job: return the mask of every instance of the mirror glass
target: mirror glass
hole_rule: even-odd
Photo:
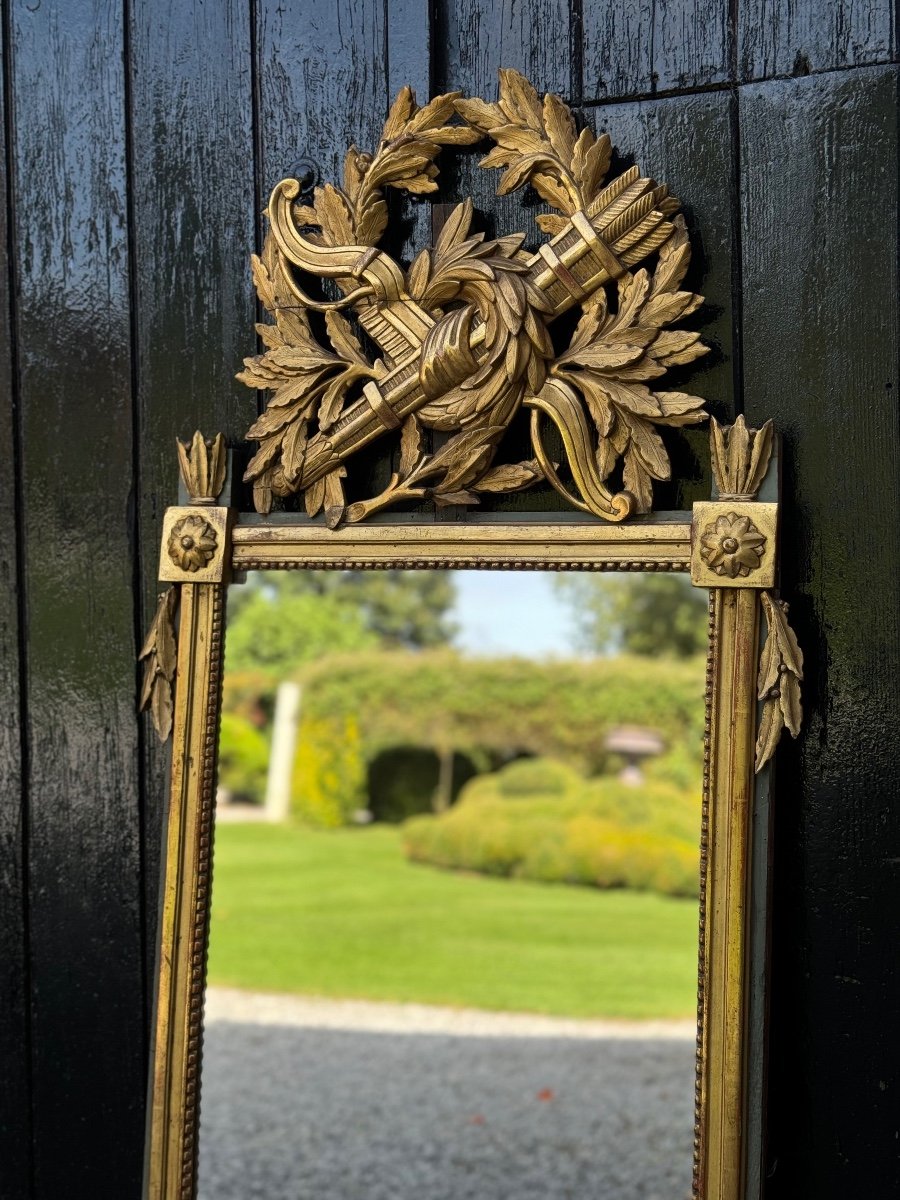
[[[380,571],[257,573],[229,590],[201,1102],[199,1195],[202,1200],[654,1200],[691,1195],[699,868],[707,598],[679,574]]]

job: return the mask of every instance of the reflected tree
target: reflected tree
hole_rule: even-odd
[[[556,577],[555,584],[574,612],[580,647],[589,653],[604,654],[623,652],[652,657],[688,658],[704,651],[707,634],[707,592],[693,587],[686,576],[667,574],[601,575],[573,573]]]

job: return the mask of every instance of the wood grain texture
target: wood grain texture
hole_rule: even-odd
[[[729,422],[736,414],[735,400],[736,342],[734,331],[733,291],[737,267],[730,192],[733,163],[732,98],[720,92],[659,100],[622,103],[588,110],[584,117],[597,133],[608,132],[616,149],[615,170],[636,162],[644,173],[665,184],[681,201],[691,237],[692,259],[684,287],[706,296],[705,304],[689,322],[713,348],[710,355],[665,376],[664,386],[704,396],[708,410],[721,421]],[[653,485],[657,509],[687,509],[696,500],[707,500],[711,494],[711,477],[708,465],[708,432],[706,426],[696,430],[664,430],[663,437],[671,452],[674,483]]]
[[[787,435],[786,495],[796,512],[784,530],[784,589],[807,656],[807,733],[781,749],[775,799],[776,912],[768,1200],[889,1195],[900,1188],[894,1141],[898,1069],[892,1034],[900,996],[893,921],[900,842],[896,801],[900,584],[896,354],[896,81],[893,68],[870,67],[898,53],[888,3],[747,0],[739,6],[739,46],[726,50],[725,8],[704,0],[572,5],[559,1],[443,0],[344,0],[330,7],[303,0],[30,3],[8,0],[11,112],[4,114],[11,167],[11,262],[19,287],[11,336],[6,278],[0,279],[0,382],[14,399],[0,418],[0,687],[0,885],[8,911],[0,925],[0,1197],[120,1199],[138,1195],[143,1141],[147,944],[142,937],[142,908],[151,934],[157,883],[160,758],[146,759],[143,849],[133,654],[153,588],[156,521],[175,490],[171,437],[199,425],[240,437],[255,399],[231,380],[239,357],[254,350],[248,257],[269,188],[302,155],[333,180],[349,140],[372,143],[391,95],[407,80],[424,93],[456,87],[493,99],[499,66],[512,65],[586,108],[587,119],[683,197],[697,248],[691,282],[707,292],[704,328],[719,350],[687,378],[725,416],[742,396],[750,420],[773,416]],[[533,196],[495,199],[496,176],[467,153],[445,155],[442,201],[474,194],[482,226],[538,237]],[[740,172],[732,170],[727,94],[608,104],[618,97],[729,86],[729,52],[746,80],[853,67],[852,71],[740,88]],[[396,197],[402,255],[425,242],[432,208]],[[742,259],[734,263],[728,211],[740,183]],[[562,500],[523,493],[510,508],[564,508]],[[740,321],[730,292],[742,299],[744,359],[729,329]],[[31,673],[25,697],[18,697],[20,643]],[[32,774],[20,777],[20,712]],[[23,547],[21,579],[9,523],[17,520]],[[689,460],[690,482],[684,501],[705,486]],[[35,1182],[28,1184],[31,1099]]]
[[[435,16],[435,90],[457,90],[494,102],[498,94],[499,69],[509,67],[522,71],[540,92],[553,91],[570,102],[572,94],[569,12],[562,0],[542,0],[529,4],[517,0],[497,6],[483,0],[458,0],[453,4],[441,5]],[[532,244],[545,239],[533,220],[538,210],[536,196],[520,191],[500,198],[494,193],[501,174],[496,170],[483,170],[477,166],[483,147],[454,154],[446,152],[442,157],[442,202],[452,202],[471,196],[475,206],[486,218],[481,222],[491,236],[525,229]]]
[[[896,954],[896,875],[900,852],[900,814],[896,802],[900,757],[900,673],[896,668],[900,639],[900,451],[897,420],[897,81],[895,68],[877,68],[742,89],[741,109],[745,396],[748,419],[772,417],[785,438],[787,517],[783,533],[783,588],[808,666],[803,691],[805,727],[799,743],[783,745],[779,754],[775,815],[775,914],[769,1131],[771,1200],[808,1195],[820,1200],[896,1194],[900,1185],[895,1133],[900,1066],[892,1031],[900,1002],[900,974]]]
[[[767,0],[739,0],[738,49],[741,80],[756,80],[789,75],[799,76],[838,68],[888,62],[896,52],[896,30],[892,0]]]
[[[412,88],[421,106],[437,91],[432,85],[432,17],[428,0],[393,0],[386,6],[387,68],[387,102],[391,103],[403,86],[408,85]],[[404,264],[408,264],[423,247],[431,243],[431,201],[402,195],[394,189],[389,189],[387,199],[390,214],[391,246]]]
[[[265,207],[272,187],[286,176],[292,163],[302,158],[315,164],[319,183],[342,183],[344,158],[350,143],[371,151],[377,143],[389,105],[385,6],[381,0],[340,0],[328,5],[315,5],[306,0],[259,0],[257,7],[259,100],[258,126],[262,154],[258,166],[259,208]],[[390,477],[390,455],[385,446],[377,446],[359,458],[360,495],[348,488],[348,498],[352,500],[379,492]],[[411,241],[412,231],[408,225],[394,243],[386,239],[384,249],[396,254]]]
[[[570,29],[570,5],[564,0],[502,0],[501,4],[487,0],[449,0],[437,6],[435,14],[435,68],[441,90],[462,86],[471,95],[495,99],[499,68],[514,68],[525,74],[540,92],[553,91],[564,96],[572,95],[572,63]]]
[[[267,202],[270,191],[298,158],[307,158],[317,166],[320,182],[341,182],[345,152],[351,142],[371,150],[380,132],[387,111],[388,95],[385,56],[386,37],[384,4],[378,0],[339,0],[327,5],[312,4],[309,0],[259,0],[257,45],[259,51],[261,170],[261,203]]]
[[[608,5],[585,3],[583,33],[583,101],[604,100],[720,84],[731,80],[728,5],[717,0],[616,0]]]
[[[23,3],[11,5],[15,142],[12,147],[17,213],[16,258],[20,379],[27,662],[28,668],[30,973],[33,1035],[32,1088],[36,1156],[34,1196],[39,1200],[78,1195],[115,1200],[135,1194],[140,1179],[145,1055],[140,887],[138,751],[134,701],[136,677],[133,603],[131,351],[129,322],[127,205],[124,124],[124,33],[121,8],[77,0],[62,6]]]
[[[244,356],[253,352],[255,308],[248,261],[256,241],[250,11],[246,0],[219,0],[213,5],[183,4],[176,0],[134,0],[131,9],[130,174],[134,232],[132,242],[133,283],[131,316],[136,338],[136,409],[139,440],[139,544],[140,560],[139,631],[146,630],[155,608],[162,513],[177,498],[178,476],[174,437],[188,438],[197,428],[209,436],[221,431],[229,442],[239,444],[256,414],[256,397],[233,378]],[[153,978],[163,811],[167,784],[167,754],[147,724],[145,728],[144,855],[148,977]]]
[[[27,764],[23,763],[20,682],[21,674],[18,569],[19,537],[16,486],[17,400],[10,301],[14,287],[7,260],[0,276],[0,392],[7,400],[0,410],[0,915],[0,1129],[0,1195],[28,1195],[31,1159],[27,913],[25,780]],[[6,249],[9,245],[7,155],[5,93],[0,91],[0,244]],[[0,25],[0,44],[5,72],[5,29]]]

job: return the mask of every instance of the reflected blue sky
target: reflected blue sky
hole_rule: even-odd
[[[454,571],[457,595],[453,616],[460,627],[455,644],[466,653],[476,655],[516,655],[535,658],[551,656],[570,657],[578,654],[575,625],[569,604],[564,604],[554,586],[554,576],[551,572],[494,571]]]

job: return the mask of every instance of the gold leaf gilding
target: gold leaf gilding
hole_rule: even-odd
[[[656,427],[687,425],[706,419],[701,398],[655,387],[669,367],[686,365],[708,351],[697,332],[670,328],[697,308],[702,298],[680,288],[691,250],[677,201],[634,166],[604,186],[612,155],[610,137],[577,130],[571,111],[558,96],[540,95],[519,72],[503,69],[496,103],[449,93],[420,108],[410,88],[399,91],[374,154],[348,150],[342,185],[316,188],[312,206],[299,204],[299,184],[289,179],[275,187],[268,208],[271,231],[252,269],[259,298],[276,323],[263,329],[264,353],[247,359],[240,380],[270,393],[269,407],[248,432],[260,445],[246,472],[258,510],[268,512],[274,497],[300,493],[311,517],[326,508],[330,524],[360,520],[387,506],[412,497],[477,504],[479,494],[548,482],[577,507],[612,521],[652,508],[652,482],[670,477],[669,455]],[[421,251],[407,272],[376,245],[386,229],[385,187],[419,194],[435,191],[440,146],[473,142],[485,137],[494,143],[481,165],[501,169],[499,195],[529,184],[560,215],[542,214],[540,224],[551,237],[533,255],[522,250],[523,234],[490,239],[472,230],[473,206],[468,199],[451,211],[432,249]],[[398,472],[381,495],[343,507],[343,466],[363,445],[403,430]],[[499,445],[518,410],[532,408],[533,466],[494,464]],[[545,421],[555,424],[565,447],[575,489],[564,482],[543,447]],[[583,313],[568,347],[556,354],[547,325],[574,305]],[[450,435],[435,456],[412,453],[410,437],[426,428]],[[312,300],[301,281],[302,273],[333,281],[343,296],[338,300]],[[343,313],[349,311],[383,355],[374,362]],[[324,312],[328,345],[314,334],[307,313]],[[621,462],[626,490],[614,494],[606,482]]]

